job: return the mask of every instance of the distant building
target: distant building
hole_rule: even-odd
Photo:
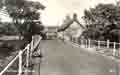
[[[74,13],[73,18],[72,20],[69,16],[66,16],[66,19],[62,25],[63,26],[57,27],[59,26],[49,26],[45,27],[45,30],[47,39],[54,39],[58,37],[64,38],[68,40],[70,40],[72,38],[78,38],[80,35],[85,29],[85,27],[78,21],[76,13],[75,15]]]
[[[47,26],[46,28],[45,26],[46,38],[49,39],[53,39],[57,38],[57,34],[58,26]]]
[[[69,40],[72,38],[78,38],[85,29],[85,27],[81,24],[77,18],[77,16],[78,15],[74,14],[72,20],[71,18],[67,18],[69,17],[67,16],[63,24],[58,30],[59,34],[58,32],[58,35],[60,38],[61,36],[66,39]]]

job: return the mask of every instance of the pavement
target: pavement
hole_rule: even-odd
[[[39,48],[39,50],[40,48],[43,55],[43,57],[41,63],[42,64],[36,63],[34,66],[34,68],[35,72],[31,75],[119,75],[119,65],[120,67],[119,63],[105,57],[96,53],[91,52],[87,51],[83,48],[81,48],[75,47],[70,44],[67,43],[60,40],[42,40],[40,45]],[[35,59],[36,61],[40,59]]]

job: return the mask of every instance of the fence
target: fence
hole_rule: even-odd
[[[62,35],[60,36],[58,35],[59,40],[60,39],[67,40],[68,42],[68,40],[79,45],[80,47],[91,48],[96,49],[98,52],[100,50],[105,52],[105,50],[107,54],[110,55],[117,57],[120,57],[120,43],[114,42],[110,42],[109,40],[105,41],[96,40],[86,39],[81,39],[70,37],[66,38]]]
[[[75,38],[77,39],[72,38],[71,41],[78,44],[82,47],[89,48],[95,48],[97,50],[107,50],[105,51],[111,53],[111,55],[115,56],[119,56],[120,58],[120,43],[114,42],[110,42],[109,40],[105,41],[96,40],[86,39],[79,39]]]
[[[32,53],[39,44],[41,40],[41,36],[33,36],[32,42],[25,47],[25,49],[21,50],[19,50],[19,53],[13,58],[15,59],[13,59],[8,63],[10,64],[6,64],[8,65],[0,72],[0,75],[22,75],[24,73],[26,75],[30,75],[28,73],[32,71],[28,71],[30,70],[28,68],[32,59],[32,57],[31,59]],[[14,67],[15,66],[17,67]]]

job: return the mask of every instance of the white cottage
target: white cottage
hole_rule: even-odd
[[[72,38],[78,38],[80,35],[85,29],[85,27],[78,21],[76,13],[75,15],[74,13],[73,18],[72,20],[68,15],[66,18],[66,19],[61,27],[58,29],[59,35],[63,35],[61,36],[67,40],[70,40]]]

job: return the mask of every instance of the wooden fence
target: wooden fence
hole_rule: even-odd
[[[105,50],[105,49],[110,51],[111,49],[112,51],[113,56],[120,56],[120,43],[114,42],[110,42],[109,40],[105,41],[96,40],[86,39],[79,39],[75,38],[77,39],[73,39],[69,40],[71,41],[78,44],[83,47],[88,48],[95,48],[97,50]]]
[[[112,56],[116,56],[120,57],[120,43],[114,42],[110,42],[109,40],[105,41],[96,40],[86,39],[81,39],[70,37],[72,38],[68,37],[70,39],[66,39],[63,35],[59,36],[58,34],[58,39],[60,39],[70,41],[80,46],[81,47],[88,48],[92,48],[98,50],[107,50],[109,53],[111,51]]]

